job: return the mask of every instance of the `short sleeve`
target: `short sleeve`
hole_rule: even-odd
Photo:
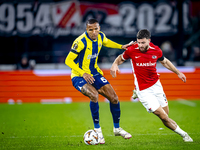
[[[122,56],[122,59],[125,60],[130,59],[129,50],[130,52],[129,48],[128,50],[124,51],[121,56]]]
[[[159,61],[163,61],[164,59],[163,53],[161,49],[158,47],[159,51],[158,55],[158,59]]]
[[[164,56],[163,55],[157,59],[159,60],[157,61],[163,61],[164,60]]]

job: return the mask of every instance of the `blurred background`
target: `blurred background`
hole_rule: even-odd
[[[164,68],[159,62],[157,68],[168,100],[188,99],[193,100],[200,100],[200,1],[192,0],[150,0],[146,1],[138,0],[127,1],[121,0],[52,0],[0,0],[0,42],[1,46],[0,51],[0,103],[8,103],[37,102],[44,103],[65,103],[77,101],[90,101],[85,97],[72,86],[70,75],[70,68],[65,65],[65,59],[71,48],[72,42],[85,31],[86,26],[85,24],[88,19],[95,18],[100,22],[101,29],[106,35],[110,39],[121,44],[126,44],[131,41],[135,41],[137,32],[141,29],[148,29],[152,35],[151,41],[163,50],[164,56],[171,60],[176,67],[187,76],[187,81],[184,85],[181,80],[173,73]],[[99,67],[103,69],[104,75],[109,81],[115,90],[121,102],[122,101],[132,101],[132,91],[134,88],[134,81],[131,66],[128,60],[120,66],[121,72],[117,78],[113,79],[108,71],[112,63],[117,56],[123,52],[122,50],[114,49],[103,47],[98,60]],[[100,96],[99,101],[107,101],[104,97]]]
[[[85,31],[85,23],[88,18],[96,18],[100,23],[101,29],[110,39],[122,44],[126,44],[133,40],[136,40],[136,33],[141,29],[146,28],[150,30],[152,34],[152,42],[163,50],[164,55],[178,66],[200,66],[200,1],[192,0],[170,0],[166,1],[162,0],[154,1],[156,0],[143,1],[135,0],[131,1],[117,0],[114,1],[110,0],[83,0],[76,1],[62,0],[0,0],[0,41],[1,45],[0,62],[0,70],[30,69],[63,69],[67,68],[64,61],[68,53],[75,38]],[[105,68],[109,68],[114,59],[123,52],[120,50],[110,50],[104,47],[99,56],[99,66]]]

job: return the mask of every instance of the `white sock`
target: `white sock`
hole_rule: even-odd
[[[94,128],[94,130],[101,130],[101,127],[97,128]]]
[[[184,131],[177,125],[177,128],[173,131],[175,132],[182,136],[183,137],[186,135],[184,134],[188,134]]]

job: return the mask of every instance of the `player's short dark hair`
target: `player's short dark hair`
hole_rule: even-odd
[[[142,38],[150,39],[151,38],[151,34],[147,29],[144,29],[140,30],[137,34],[137,39],[144,39]]]
[[[88,20],[87,19],[86,26],[89,24],[99,23],[98,20],[97,20],[93,18]]]

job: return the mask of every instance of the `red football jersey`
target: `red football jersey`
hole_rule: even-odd
[[[156,69],[156,64],[157,60],[163,56],[162,50],[157,46],[150,42],[149,47],[149,49],[145,52],[141,52],[139,49],[138,44],[133,45],[129,47],[128,48],[122,55],[122,57],[124,60],[131,59],[131,62],[133,67],[133,71],[135,79],[135,84],[136,88],[139,88],[139,90],[143,90],[148,88],[155,84],[158,81],[159,77],[159,76]]]

